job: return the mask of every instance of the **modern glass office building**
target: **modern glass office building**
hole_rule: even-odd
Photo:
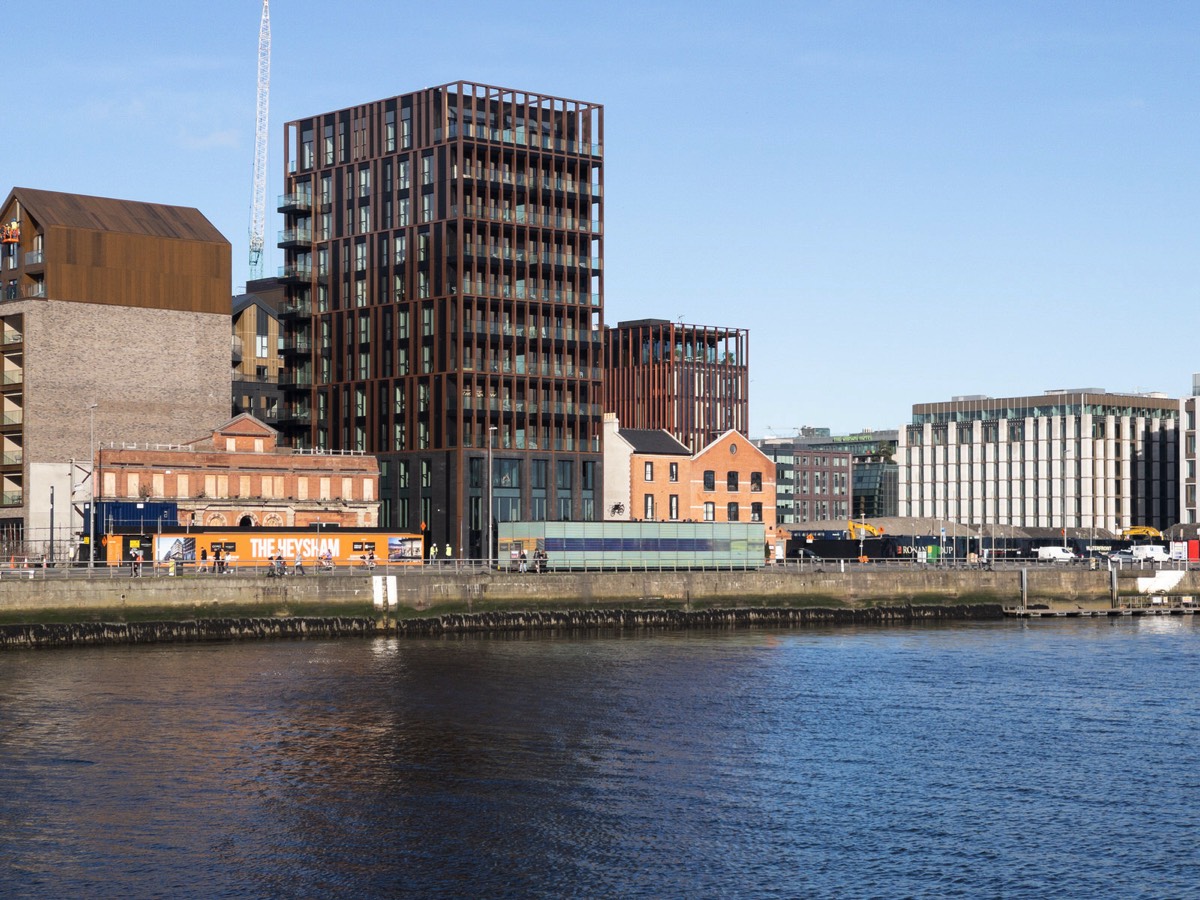
[[[944,519],[977,525],[1006,524],[1027,527],[1122,529],[1136,524],[1165,528],[1179,520],[1178,456],[1180,401],[1160,394],[1116,394],[1092,388],[1049,391],[1041,395],[1009,398],[959,397],[947,402],[914,405],[912,423],[901,430],[896,456],[899,472],[899,512],[901,516]]]

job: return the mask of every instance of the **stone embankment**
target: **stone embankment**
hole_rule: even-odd
[[[1119,608],[1127,600],[1144,604],[1148,593],[1200,597],[1200,570],[1116,571],[1048,566],[992,570],[839,565],[820,570],[770,566],[757,571],[646,571],[528,574],[432,566],[271,579],[251,574],[130,578],[127,570],[74,573],[42,570],[0,575],[0,614],[5,622],[39,621],[43,623],[0,626],[0,648],[88,644],[393,634],[405,635],[560,629],[830,624],[1000,617],[1002,607],[1020,604],[1024,579],[1025,601],[1082,608]]]
[[[428,636],[487,633],[596,631],[600,630],[728,628],[901,623],[1001,619],[1004,611],[998,604],[968,605],[905,605],[859,608],[789,608],[783,607],[681,610],[576,609],[572,610],[457,614],[410,619],[339,617],[220,618],[172,622],[0,625],[0,649],[39,648],[114,644],[228,641],[276,638],[325,638],[339,636]]]
[[[250,575],[129,578],[126,572],[100,572],[91,577],[28,577],[0,576],[0,612],[75,609],[109,610],[140,607],[261,606],[268,616],[281,607],[307,604],[360,606],[371,601],[379,578],[388,579],[390,593],[398,607],[414,610],[478,611],[489,608],[523,609],[548,607],[602,605],[645,608],[660,605],[844,605],[976,602],[1011,604],[1021,598],[1020,570],[938,569],[854,565],[816,570],[774,566],[752,571],[644,571],[530,574],[429,567],[377,570],[375,575],[349,574],[294,576],[278,579]],[[1075,602],[1109,600],[1111,591],[1109,571],[1045,566],[1028,568],[1028,598]],[[1184,571],[1172,592],[1200,594],[1200,572]],[[1136,592],[1133,577],[1121,580],[1121,592]]]

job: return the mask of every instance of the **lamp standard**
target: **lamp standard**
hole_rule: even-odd
[[[493,425],[488,427],[487,484],[487,496],[486,545],[484,551],[484,557],[490,569],[492,542],[493,483],[493,462],[492,449],[497,428]]]
[[[89,471],[91,482],[89,513],[87,525],[88,545],[88,569],[94,568],[94,522],[96,514],[96,493],[94,423],[94,414],[98,404],[93,403],[88,406],[89,418],[89,446],[90,450]]]

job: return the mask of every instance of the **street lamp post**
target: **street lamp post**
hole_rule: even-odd
[[[94,414],[98,404],[93,403],[88,406],[89,418],[89,445],[90,449],[89,474],[91,484],[88,520],[87,524],[88,546],[88,569],[94,568],[94,522],[96,514],[96,477],[94,429]]]
[[[488,430],[487,481],[487,498],[486,543],[484,551],[484,557],[490,569],[490,564],[492,545],[493,482],[493,462],[492,449],[497,426],[491,425]]]

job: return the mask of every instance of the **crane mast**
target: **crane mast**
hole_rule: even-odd
[[[268,107],[270,68],[270,43],[269,0],[263,0],[259,37],[256,124],[255,137],[252,204],[249,240],[249,257],[250,279],[262,278],[262,259],[265,242],[266,179],[268,126]]]

